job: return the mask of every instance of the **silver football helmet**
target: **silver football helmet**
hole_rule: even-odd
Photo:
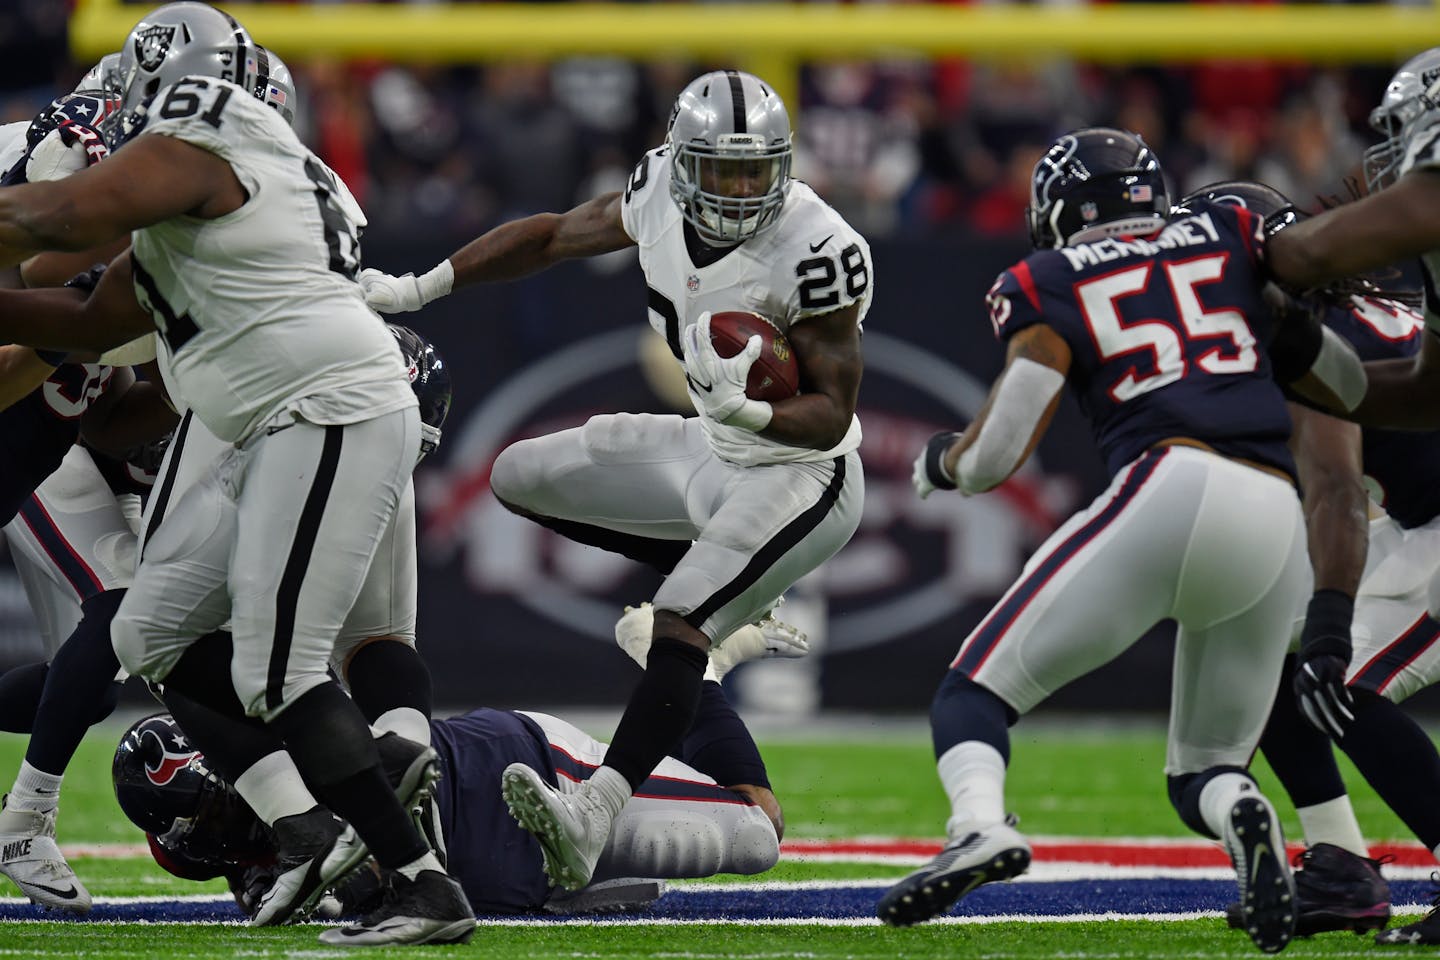
[[[1367,188],[1373,192],[1393,181],[1416,134],[1440,121],[1440,46],[1414,56],[1399,68],[1388,85],[1380,103],[1371,113],[1369,119],[1370,126],[1385,137],[1383,141],[1367,149],[1363,161]]]
[[[254,90],[255,43],[235,18],[208,4],[199,2],[177,2],[158,7],[139,21],[131,31],[121,49],[114,83],[122,93],[121,124],[133,118],[140,107],[160,89],[188,75],[197,75],[228,80],[249,89]]]
[[[756,77],[736,70],[710,72],[692,81],[678,97],[671,116],[667,139],[671,165],[670,193],[682,214],[704,240],[720,244],[736,244],[754,235],[777,220],[787,194],[792,157],[792,134],[786,109],[778,94]]]
[[[254,67],[252,71],[254,75],[253,93],[257,99],[277,110],[289,126],[294,126],[296,114],[297,94],[292,73],[277,54],[257,44],[254,50]]]

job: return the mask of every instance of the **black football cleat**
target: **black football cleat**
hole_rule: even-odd
[[[466,943],[472,937],[476,924],[474,912],[458,882],[452,877],[435,870],[421,870],[412,882],[397,871],[385,871],[386,889],[379,907],[356,923],[324,931],[319,938],[322,943],[332,946],[361,946]]]
[[[1431,874],[1431,880],[1436,886],[1432,899],[1432,908],[1420,919],[1412,923],[1397,927],[1378,931],[1375,938],[1377,944],[1386,945],[1433,945],[1440,944],[1440,872]]]
[[[344,879],[366,859],[369,852],[354,830],[322,806],[318,805],[308,812],[280,818],[274,825],[279,847],[273,884],[255,899],[255,911],[251,920],[251,926],[272,926],[305,919],[314,909],[326,891]]]
[[[1295,858],[1294,880],[1296,888],[1296,936],[1309,936],[1328,931],[1351,930],[1359,933],[1384,927],[1390,915],[1390,892],[1388,884],[1379,872],[1380,861],[1360,856],[1333,844],[1316,843]],[[1238,902],[1227,907],[1226,918],[1231,927],[1244,929],[1243,908]]]

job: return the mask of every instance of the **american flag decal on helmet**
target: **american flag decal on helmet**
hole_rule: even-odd
[[[1128,187],[1128,198],[1131,203],[1148,203],[1153,201],[1153,192],[1152,187],[1148,184],[1136,184]]]

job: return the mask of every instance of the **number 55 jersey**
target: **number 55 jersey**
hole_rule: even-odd
[[[367,220],[345,186],[298,138],[280,114],[227,80],[189,76],[155,94],[131,139],[168,135],[225,159],[247,196],[240,208],[211,220],[183,214],[132,233],[132,263],[136,296],[159,328],[158,348],[173,385],[211,432],[226,442],[241,443],[278,414],[289,413],[320,425],[355,423],[415,404],[393,335],[366,305],[355,277],[359,263],[359,235]]]
[[[1275,321],[1259,296],[1263,283],[1261,220],[1245,208],[1197,202],[1190,215],[1174,220],[1152,238],[1112,238],[1034,253],[1001,274],[986,298],[997,337],[1003,341],[1038,322],[1052,327],[1069,345],[1072,356],[1069,378],[1112,475],[1162,439],[1180,437],[1201,441],[1224,455],[1268,465],[1295,477],[1294,463],[1286,445],[1292,428],[1284,397],[1272,378],[1270,360],[1263,346],[1271,340]]]
[[[649,151],[636,168],[624,192],[621,211],[623,229],[636,242],[648,289],[649,316],[652,327],[664,336],[677,360],[682,358],[680,334],[706,311],[747,310],[767,318],[786,334],[797,321],[859,304],[857,323],[862,323],[872,298],[873,272],[869,244],[805,183],[792,180],[777,222],[734,247],[708,247],[689,228],[670,194],[671,156],[666,146]],[[787,445],[752,432],[700,417],[710,447],[720,458],[745,467],[768,463],[830,461],[860,447],[861,427],[855,416],[842,442],[827,451]],[[687,382],[693,401],[695,387]]]

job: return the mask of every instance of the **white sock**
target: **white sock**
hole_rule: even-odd
[[[609,810],[612,819],[618,815],[632,795],[632,790],[626,778],[613,768],[601,765],[587,781],[593,795]]]
[[[8,808],[17,810],[46,811],[57,808],[63,775],[50,774],[33,767],[23,760],[15,782],[6,802]]]
[[[306,813],[319,803],[306,786],[290,755],[284,750],[276,750],[260,759],[237,778],[234,785],[235,789],[262,821],[271,826],[281,817]]]
[[[1368,848],[1363,838],[1348,794],[1344,794],[1331,800],[1297,809],[1307,846],[1323,842],[1338,846],[1361,857],[1369,857]]]
[[[1239,773],[1225,772],[1214,777],[1203,786],[1199,801],[1199,808],[1202,819],[1215,835],[1223,838],[1230,822],[1230,813],[1235,803],[1245,795],[1260,796],[1258,787],[1250,777]]]
[[[431,734],[429,722],[422,712],[412,707],[398,707],[387,711],[377,718],[372,727],[377,736],[389,732],[393,732],[407,739],[427,745],[431,745]]]
[[[937,769],[941,783],[950,800],[952,814],[947,823],[947,835],[953,840],[972,829],[1002,822],[1005,818],[1004,795],[1005,763],[1001,754],[992,745],[979,741],[966,741],[949,748],[938,760]]]
[[[427,870],[433,870],[444,874],[446,871],[432,851],[427,851],[423,856],[399,868],[398,872],[410,880],[414,880],[420,871]]]

